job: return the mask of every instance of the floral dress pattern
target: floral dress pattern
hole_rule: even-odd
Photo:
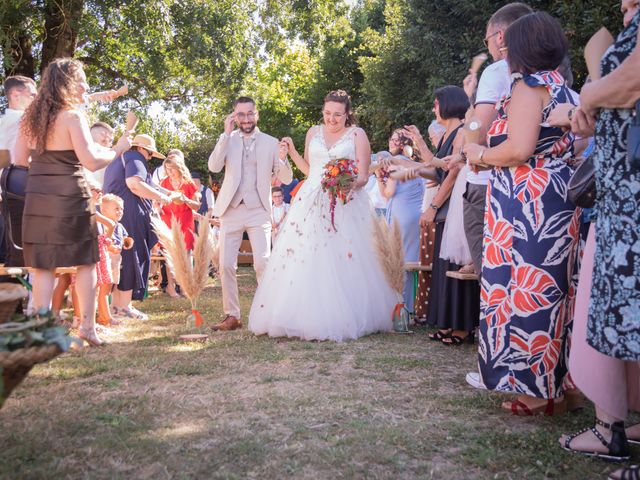
[[[587,337],[587,342],[603,354],[625,360],[640,361],[640,168],[631,166],[627,160],[627,132],[632,119],[632,109],[601,109],[596,125],[596,147],[594,159],[598,197],[595,209],[596,221],[596,246]],[[601,73],[605,75],[616,69],[636,47],[640,14],[638,13],[627,28],[621,32],[615,43],[602,58]]]
[[[567,371],[568,348],[577,280],[576,253],[579,241],[580,211],[567,200],[567,184],[573,172],[568,162],[573,152],[573,135],[556,128],[542,126],[534,155],[518,167],[494,168],[488,189],[483,246],[484,263],[482,272],[479,353],[480,372],[485,385],[492,390],[518,393],[543,398],[554,398],[560,395]],[[545,122],[551,110],[559,103],[576,103],[576,95],[568,89],[562,76],[556,71],[546,71],[531,75],[514,75],[512,90],[519,80],[531,87],[544,86],[552,98],[543,111],[541,123]],[[496,120],[488,133],[489,146],[496,146],[507,138],[507,109],[511,99],[510,94],[501,101]]]

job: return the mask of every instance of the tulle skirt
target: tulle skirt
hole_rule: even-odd
[[[459,265],[466,265],[472,263],[471,255],[464,228],[463,203],[463,196],[466,189],[468,166],[464,166],[459,173],[450,196],[449,206],[443,234],[440,252],[440,258]]]
[[[372,224],[375,215],[367,194],[360,190],[348,204],[336,204],[333,230],[328,196],[308,181],[300,190],[283,226],[255,295],[249,316],[248,329],[257,334],[294,337],[306,340],[326,340],[343,341],[357,338],[374,332],[391,330],[393,309],[399,299],[387,282],[374,249]]]

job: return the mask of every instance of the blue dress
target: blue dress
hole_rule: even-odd
[[[628,361],[640,361],[640,169],[631,165],[627,159],[627,133],[633,117],[631,109],[601,109],[596,125],[594,166],[596,171],[596,188],[598,196],[595,208],[596,246],[587,337],[588,343],[603,354]],[[640,19],[640,13],[637,13],[628,27],[621,32],[616,41],[602,59],[601,68],[603,76],[612,73],[637,47],[637,38]]]
[[[391,224],[394,220],[398,221],[401,230],[405,262],[418,262],[420,250],[420,227],[419,223],[424,192],[424,182],[420,177],[409,181],[397,183],[395,192],[388,204],[386,214],[387,223]],[[413,273],[405,273],[405,284],[403,293],[405,306],[410,312],[414,312],[414,296]]]
[[[152,180],[147,167],[147,163],[142,154],[136,151],[129,150],[110,164],[105,171],[104,184],[103,189],[105,193],[112,193],[123,199],[124,207],[124,213],[121,223],[134,241],[133,249],[122,250],[122,260],[120,282],[117,288],[122,291],[132,290],[132,299],[137,300],[142,300],[146,290],[150,265],[150,250],[157,242],[157,237],[151,227],[150,219],[152,210],[152,200],[142,198],[134,194],[126,185],[126,178],[138,177],[151,186]]]

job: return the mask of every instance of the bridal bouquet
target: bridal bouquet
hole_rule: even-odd
[[[326,164],[324,173],[321,182],[322,190],[327,193],[330,199],[330,205],[331,223],[334,231],[337,231],[334,221],[335,219],[335,209],[338,199],[345,205],[349,200],[349,193],[358,174],[358,169],[355,162],[349,159],[333,159]]]

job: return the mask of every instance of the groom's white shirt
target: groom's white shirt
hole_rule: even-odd
[[[277,139],[262,132],[257,127],[251,137],[244,137],[238,129],[234,131],[229,135],[223,132],[208,160],[208,167],[215,174],[225,168],[225,176],[213,212],[214,216],[221,217],[227,210],[229,206],[236,206],[243,199],[241,189],[253,188],[253,181],[255,177],[255,188],[261,205],[267,212],[271,212],[271,198],[270,191],[272,175],[276,177],[284,184],[290,183],[293,177],[292,169],[289,163],[279,159],[279,143]],[[255,172],[243,172],[243,155],[246,147],[247,154],[255,160]],[[251,185],[246,184],[249,177]]]

